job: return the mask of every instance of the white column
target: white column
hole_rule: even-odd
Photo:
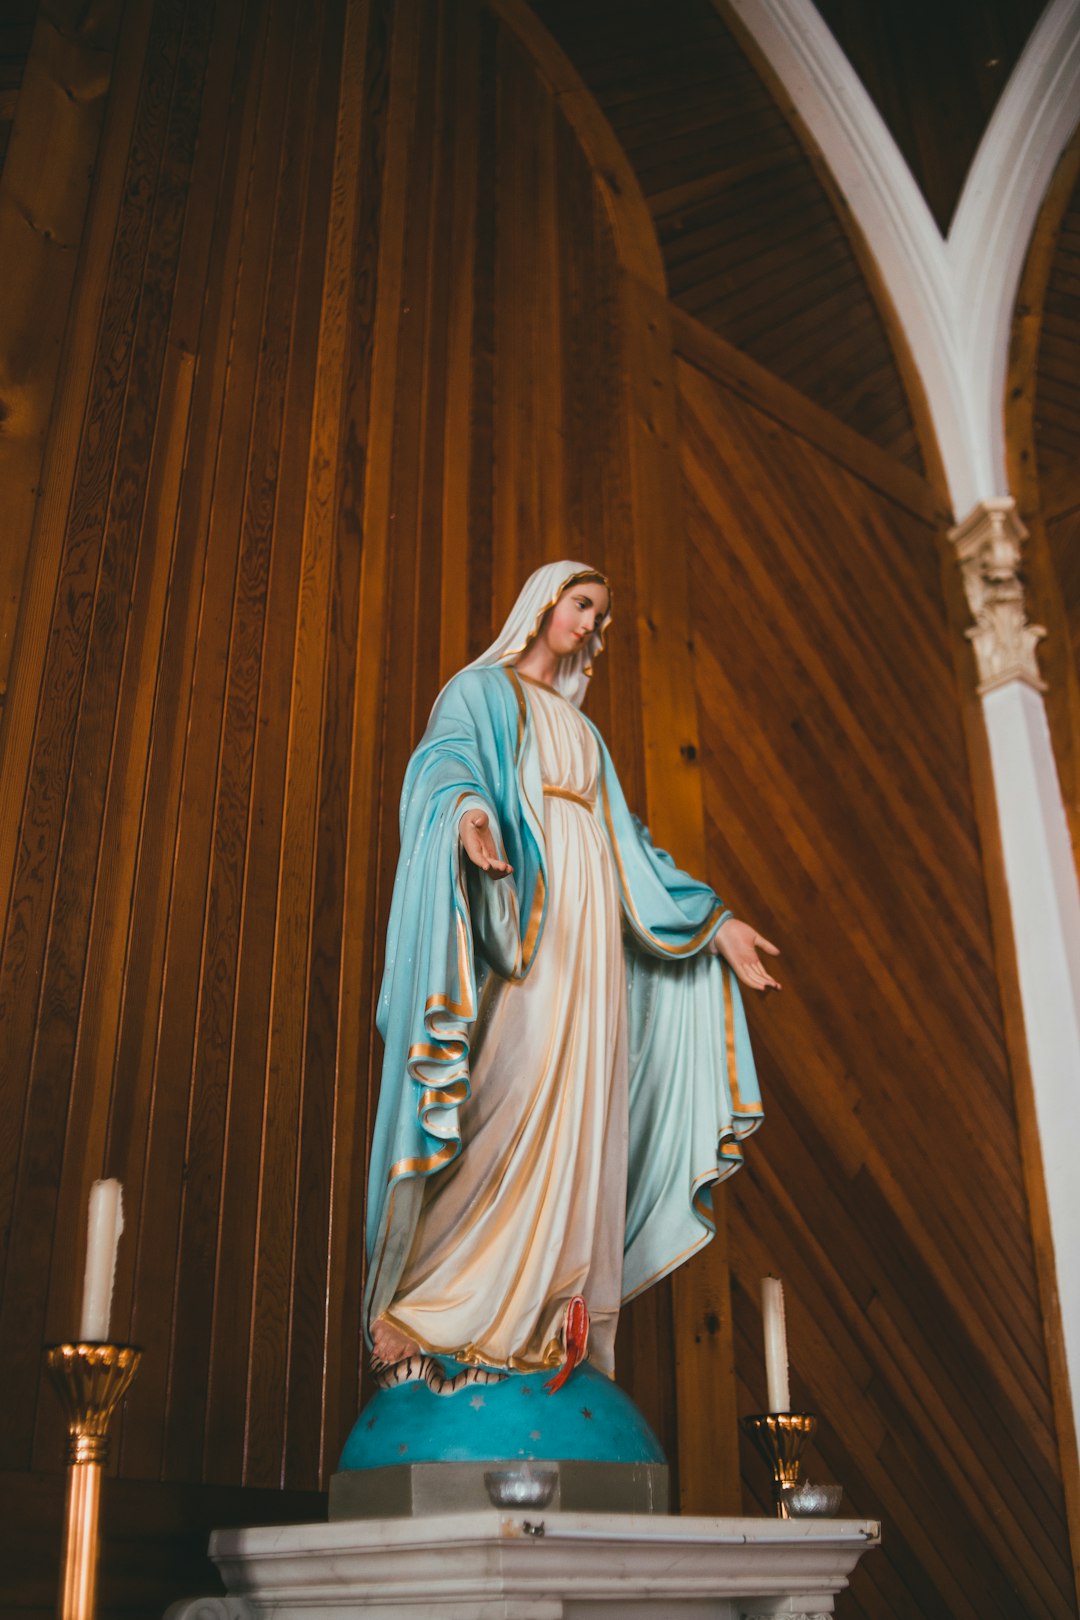
[[[1076,1419],[1080,1404],[1080,1176],[1080,889],[1034,652],[1045,631],[1026,622],[1018,567],[1024,531],[1010,499],[983,502],[952,533],[975,623],[968,633],[975,651],[993,775],[1054,1252],[1066,1362]]]

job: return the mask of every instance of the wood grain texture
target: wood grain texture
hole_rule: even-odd
[[[0,310],[0,480],[8,494],[0,559],[0,724],[4,701],[62,346],[75,279],[78,250],[98,152],[121,7],[115,0],[88,13],[77,4],[61,3],[43,9],[34,28],[35,4],[14,6],[0,23],[0,99],[18,69],[18,123],[6,127],[0,102],[0,262],[4,267],[4,296]]]
[[[121,1481],[162,1481],[163,1504],[201,1486],[207,1514],[224,1488],[315,1490],[327,1479],[365,1389],[360,1327],[364,1170],[382,1055],[372,1022],[397,844],[397,797],[405,763],[442,681],[487,642],[529,569],[551,556],[581,554],[614,576],[618,630],[592,699],[631,796],[691,865],[704,853],[693,695],[655,644],[686,616],[686,591],[667,564],[678,486],[671,340],[655,317],[661,270],[651,218],[594,102],[527,10],[472,0],[156,1],[114,87],[121,110],[84,243],[86,275],[100,313],[93,345],[73,328],[49,450],[59,490],[21,607],[18,671],[28,676],[7,760],[25,760],[22,794],[9,785],[0,1013],[11,1068],[0,1184],[12,1216],[2,1306],[22,1392],[5,1417],[2,1456],[10,1478],[59,1466],[59,1410],[40,1394],[40,1341],[71,1332],[87,1185],[100,1172],[120,1175],[128,1204],[113,1324],[145,1347],[144,1366],[117,1428],[115,1466]],[[734,1403],[725,1271],[720,1247],[683,1304],[669,1284],[627,1313],[619,1348],[629,1380],[703,1506]],[[731,1396],[704,1425],[695,1396],[720,1369]],[[721,1360],[674,1320],[723,1320]],[[616,694],[645,686],[647,713]]]
[[[605,0],[582,7],[570,0],[533,0],[533,7],[575,65],[619,139],[654,218],[670,295],[675,304],[911,467],[922,471],[922,456],[904,382],[879,308],[880,290],[869,286],[851,241],[847,213],[818,178],[797,131],[710,0]]]
[[[773,1270],[788,1283],[794,1403],[821,1414],[822,1430],[809,1471],[841,1480],[856,1510],[882,1516],[889,1529],[881,1556],[867,1561],[837,1608],[838,1615],[1008,1616],[1075,1613],[1075,1597],[1036,1272],[977,833],[939,576],[939,531],[784,420],[782,399],[769,414],[687,360],[679,369],[684,480],[692,554],[694,644],[712,858],[740,910],[760,919],[785,947],[785,990],[754,1024],[768,1108],[758,1151],[731,1190],[730,1225],[736,1345],[745,1410],[763,1407],[757,1279]],[[760,1502],[766,1491],[759,1460],[745,1453],[745,1487]]]

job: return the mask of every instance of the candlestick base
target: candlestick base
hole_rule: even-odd
[[[45,1347],[45,1364],[63,1406],[68,1428],[68,1464],[64,1543],[58,1613],[60,1620],[94,1620],[96,1601],[101,1473],[108,1454],[108,1425],[135,1375],[143,1351],[135,1346],[106,1343],[78,1342]]]
[[[750,1436],[769,1467],[772,1475],[772,1493],[776,1516],[782,1520],[790,1517],[783,1493],[786,1488],[798,1484],[800,1472],[800,1457],[804,1444],[816,1430],[817,1420],[814,1414],[786,1412],[758,1414],[742,1417],[740,1426]]]

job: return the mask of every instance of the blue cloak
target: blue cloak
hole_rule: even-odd
[[[542,781],[525,685],[510,667],[464,669],[444,688],[406,772],[400,812],[401,850],[389,921],[385,971],[376,1018],[386,1048],[369,1175],[365,1322],[370,1325],[391,1303],[414,1238],[425,1178],[448,1166],[461,1150],[461,1110],[470,1095],[469,1046],[485,974],[522,978],[542,946],[549,880],[545,848]],[[740,1141],[760,1125],[762,1109],[738,983],[725,961],[704,949],[729,913],[711,889],[680,871],[628,809],[607,749],[594,726],[600,757],[598,805],[613,852],[624,922],[629,1068],[629,1149],[623,1299],[631,1298],[695,1253],[713,1236],[712,1188],[741,1163]],[[496,882],[473,867],[459,845],[458,824],[464,811],[483,807],[513,875]]]

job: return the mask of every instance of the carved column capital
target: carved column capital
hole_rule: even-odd
[[[962,572],[967,600],[975,623],[965,632],[974,649],[978,673],[978,690],[981,695],[1013,680],[1022,680],[1041,692],[1047,690],[1039,672],[1035,648],[1046,632],[1043,627],[1027,623],[1022,577],[1020,573],[1021,547],[1027,534],[1011,497],[983,501],[959,524],[948,532]]]

